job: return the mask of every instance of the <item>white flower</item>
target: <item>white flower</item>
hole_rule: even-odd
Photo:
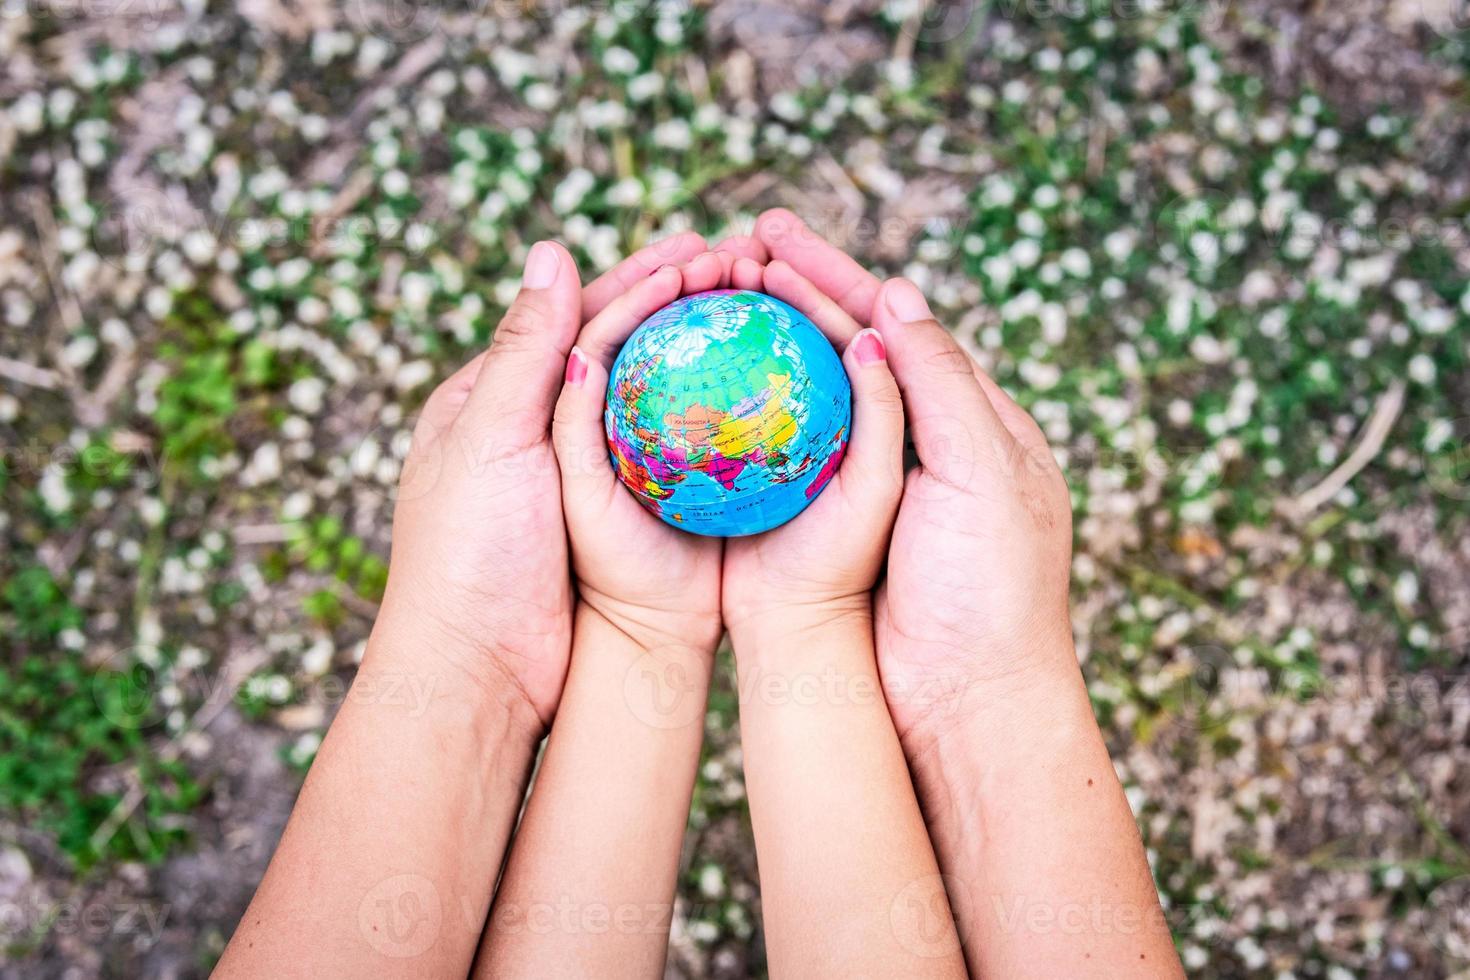
[[[73,496],[68,486],[65,468],[58,463],[53,462],[45,467],[38,488],[44,506],[52,513],[61,514],[69,511],[73,503]]]
[[[1408,606],[1415,603],[1419,595],[1419,582],[1413,572],[1405,570],[1396,578],[1393,587],[1393,594],[1396,601],[1401,605]]]
[[[393,381],[395,388],[403,392],[411,391],[428,382],[434,375],[434,367],[428,360],[415,360],[400,366],[395,374]]]
[[[332,289],[330,296],[330,302],[333,309],[338,316],[346,320],[354,320],[360,317],[363,309],[360,297],[357,292],[345,286],[337,286]]]
[[[273,442],[267,442],[258,447],[240,477],[246,485],[257,485],[270,482],[279,478],[282,472],[282,458],[279,445]]]
[[[1066,310],[1059,303],[1044,303],[1039,312],[1042,338],[1050,346],[1056,346],[1062,343],[1066,337],[1068,324]]]
[[[770,109],[773,114],[782,119],[792,122],[798,121],[804,116],[804,109],[799,99],[793,94],[789,92],[779,92],[770,99]]]
[[[629,98],[635,102],[645,102],[657,95],[664,90],[665,80],[662,76],[654,72],[648,72],[631,79],[628,85]]]
[[[631,207],[641,203],[644,197],[645,190],[642,182],[635,178],[629,177],[616,182],[607,192],[607,202],[615,206],[624,207]]]
[[[1031,238],[1023,238],[1016,241],[1010,249],[1010,255],[1016,266],[1022,269],[1028,269],[1036,265],[1041,255],[1041,246],[1037,241]]]
[[[434,290],[434,285],[431,277],[423,273],[410,272],[404,274],[400,281],[400,292],[405,308],[420,313],[428,309]]]
[[[613,46],[608,48],[603,57],[602,62],[604,69],[613,74],[630,75],[637,71],[639,67],[638,56],[623,46]]]
[[[1131,230],[1121,229],[1108,234],[1103,243],[1104,250],[1115,263],[1121,264],[1131,257],[1135,246],[1135,238]]]
[[[577,210],[586,194],[595,184],[595,178],[589,170],[579,167],[570,171],[554,190],[552,200],[553,210],[560,214],[569,214]]]
[[[316,377],[300,378],[292,384],[288,392],[288,399],[291,405],[299,411],[308,415],[316,414],[322,409],[327,386],[325,381]]]
[[[1059,259],[1060,265],[1070,276],[1080,279],[1088,279],[1092,273],[1092,265],[1090,257],[1086,251],[1080,248],[1072,247],[1063,252]]]
[[[653,140],[656,145],[666,148],[678,150],[686,149],[691,145],[692,135],[690,126],[684,119],[674,118],[661,123],[654,128],[652,135]]]
[[[1015,104],[1021,104],[1027,101],[1030,96],[1031,88],[1025,81],[1018,79],[1012,79],[1006,83],[1002,90],[1002,97],[1005,101]]]
[[[1008,208],[1013,204],[1016,198],[1016,191],[1013,185],[1003,177],[997,176],[987,180],[984,185],[981,197],[982,204],[990,208]]]
[[[1017,219],[1018,230],[1023,234],[1032,238],[1040,238],[1045,234],[1046,226],[1044,219],[1035,211],[1027,209],[1020,214]]]
[[[1422,353],[1413,357],[1408,364],[1408,372],[1412,380],[1426,386],[1431,384],[1435,379],[1437,371],[1434,361],[1428,356]]]

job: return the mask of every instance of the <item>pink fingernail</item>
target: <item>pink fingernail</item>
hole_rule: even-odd
[[[546,289],[556,281],[560,266],[560,262],[555,247],[549,242],[543,241],[535,244],[529,252],[523,273],[523,288],[532,289]]]
[[[886,349],[880,334],[874,330],[869,328],[860,331],[853,341],[856,359],[860,365],[867,366],[886,361]]]
[[[574,346],[571,350],[567,362],[564,379],[565,384],[575,387],[581,387],[587,375],[587,360],[585,355],[579,347]]]
[[[909,323],[932,319],[930,308],[924,296],[914,284],[905,279],[895,279],[888,282],[885,289],[886,301],[889,310],[900,322]]]

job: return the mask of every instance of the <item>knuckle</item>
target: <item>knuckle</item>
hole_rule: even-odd
[[[924,362],[936,375],[973,377],[973,363],[969,355],[950,339],[945,344],[927,355]],[[942,330],[936,321],[925,321]]]
[[[875,409],[886,414],[901,414],[903,409],[902,395],[896,384],[890,380],[876,387],[865,395],[867,403]]]
[[[509,309],[496,328],[491,346],[503,349],[525,349],[534,345],[539,334],[542,318],[539,311],[528,301],[524,299],[519,300]]]

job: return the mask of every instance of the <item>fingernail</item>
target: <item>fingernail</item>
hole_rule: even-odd
[[[574,346],[571,350],[567,362],[564,379],[565,384],[575,387],[580,387],[584,381],[587,373],[587,360],[585,355],[578,346]]]
[[[532,289],[546,289],[557,279],[560,263],[555,247],[549,242],[543,241],[535,244],[529,252],[523,272],[523,288]]]
[[[890,311],[900,322],[909,323],[932,319],[930,308],[923,295],[915,285],[905,279],[895,279],[888,283],[886,289],[886,302]]]
[[[856,359],[860,365],[867,366],[883,362],[886,358],[886,349],[879,332],[869,328],[859,332],[853,341]]]

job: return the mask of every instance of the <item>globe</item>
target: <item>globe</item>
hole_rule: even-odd
[[[834,475],[843,457],[850,431],[851,395],[848,379],[833,347],[805,315],[777,298],[756,291],[716,290],[686,296],[655,312],[636,329],[620,351],[612,369],[604,418],[612,462],[621,481],[647,509],[673,526],[701,535],[728,537],[761,533],[791,520],[813,501]]]

